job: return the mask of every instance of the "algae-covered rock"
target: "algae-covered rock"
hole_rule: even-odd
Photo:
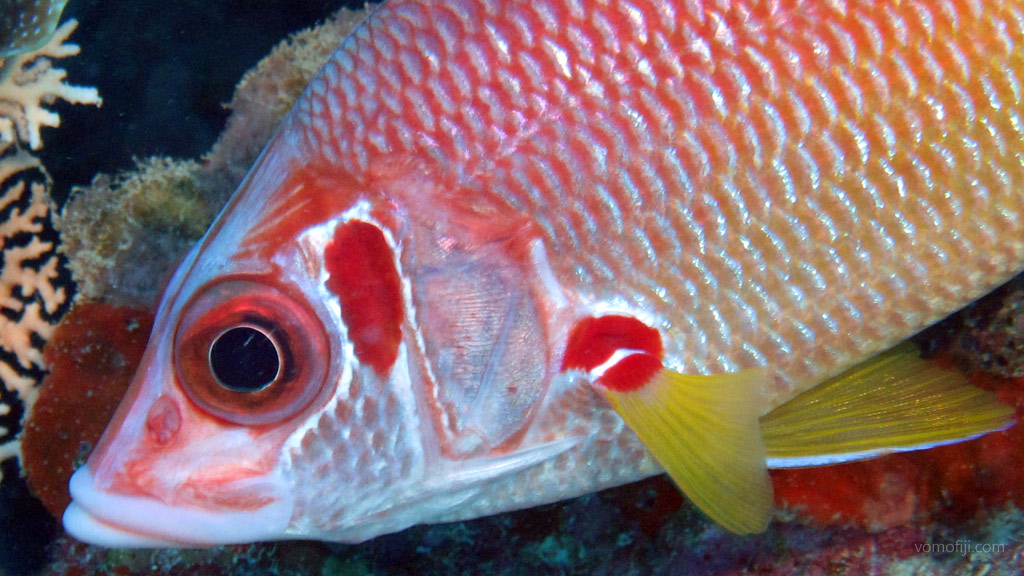
[[[138,161],[134,170],[114,176],[98,175],[90,186],[75,188],[56,225],[64,240],[63,249],[82,298],[129,304],[153,305],[163,280],[190,246],[202,236],[303,90],[340,42],[366,16],[366,11],[341,10],[328,22],[300,32],[283,41],[240,81],[230,107],[233,111],[226,128],[203,162],[156,157]]]
[[[1019,378],[1024,375],[1024,277],[1018,277],[982,301],[972,306],[962,314],[962,324],[955,344],[954,355],[971,369],[984,371],[1007,378]]]
[[[222,177],[221,184],[233,189],[243,178],[261,150],[312,79],[345,37],[367,16],[368,10],[353,11],[343,8],[326,22],[296,33],[280,43],[262,60],[241,79],[229,107],[232,111],[225,129],[205,159],[212,178]]]
[[[200,163],[189,160],[182,161],[156,157],[137,162],[135,171],[112,177],[100,174],[89,187],[76,188],[56,223],[63,240],[63,249],[82,298],[116,300],[149,304],[154,300],[161,280],[176,261],[206,230],[224,200],[208,193],[200,182]]]

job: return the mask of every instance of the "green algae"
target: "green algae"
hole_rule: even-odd
[[[68,0],[0,0],[0,58],[5,58],[11,55],[33,51],[45,45],[53,35]]]

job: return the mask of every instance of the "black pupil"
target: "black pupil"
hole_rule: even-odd
[[[239,326],[226,331],[217,338],[210,350],[210,365],[214,375],[224,387],[237,391],[250,392],[261,390],[274,381],[279,369],[279,361],[277,349],[269,337],[259,330],[245,326]]]

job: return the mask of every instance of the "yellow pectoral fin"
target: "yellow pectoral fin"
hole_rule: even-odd
[[[689,376],[662,369],[645,385],[627,389],[598,386],[618,413],[643,442],[687,497],[707,515],[730,531],[741,534],[761,533],[769,522],[773,508],[773,492],[766,466],[766,455],[755,403],[766,376],[765,370],[757,369],[715,376]]]
[[[798,396],[763,417],[760,422],[771,468],[812,466],[863,459],[888,453],[918,449],[956,442],[1008,427],[1013,424],[1013,409],[997,402],[994,395],[969,385],[961,374],[941,369],[933,362],[921,359],[915,346],[907,343],[866,361]]]

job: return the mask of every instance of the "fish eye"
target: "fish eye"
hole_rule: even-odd
[[[271,424],[288,418],[301,411],[325,393],[330,356],[329,342],[322,322],[300,297],[293,297],[271,279],[225,279],[201,289],[183,308],[175,334],[174,361],[177,379],[189,398],[202,409],[215,416],[234,423],[245,425]]]
[[[264,389],[276,380],[280,372],[280,356],[277,345],[270,336],[255,326],[240,325],[229,329],[217,336],[210,348],[209,357],[210,370],[221,385],[231,390],[242,392],[256,392]]]

